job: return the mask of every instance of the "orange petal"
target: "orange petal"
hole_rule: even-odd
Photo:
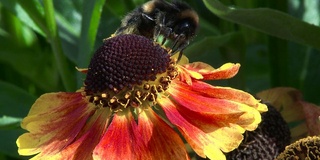
[[[167,124],[163,120],[158,117],[152,109],[142,111],[139,115],[138,124],[138,130],[143,136],[149,152],[151,152],[152,159],[171,159],[178,160],[189,159],[183,142],[177,133]]]
[[[220,68],[216,69],[209,65],[205,63],[201,62],[193,62],[195,63],[190,63],[183,66],[184,67],[188,70],[196,72],[201,74],[202,75],[204,80],[211,80],[228,79],[233,77],[237,74],[240,67],[240,64],[236,63],[237,64],[231,63],[227,63],[221,66]],[[193,77],[192,74],[189,76]],[[197,78],[195,77],[195,79],[199,79]]]
[[[93,155],[94,159],[105,159],[114,160],[123,159],[127,160],[144,159],[150,159],[150,155],[147,151],[147,148],[143,140],[145,136],[138,132],[138,127],[136,122],[130,111],[125,110],[115,114],[110,125],[109,125],[107,130],[105,134],[102,138],[100,142],[94,150]]]
[[[86,73],[88,72],[88,68],[80,68],[76,67],[76,68],[79,72]]]
[[[174,101],[163,97],[158,101],[163,108],[170,122],[177,126],[193,149],[202,157],[206,156],[212,159],[222,159],[224,156],[217,158],[216,155],[222,155],[221,151],[228,152],[236,148],[241,142],[243,137],[242,134],[245,130],[255,130],[261,121],[261,116],[258,110],[255,108],[242,103],[226,99],[220,99],[208,94],[193,91],[192,86],[190,86],[181,82],[177,82],[172,84],[169,90],[169,92]]]
[[[221,99],[213,97],[206,97],[196,92],[192,91],[188,85],[181,83],[178,85],[172,85],[170,91],[172,98],[179,104],[184,107],[185,110],[189,110],[197,113],[201,113],[204,119],[204,116],[209,117],[211,121],[224,121],[224,123],[234,123],[238,125],[245,129],[251,131],[256,129],[258,125],[261,121],[261,116],[259,112],[254,108],[245,104],[226,99]]]
[[[81,130],[86,123],[88,119],[93,113],[94,107],[90,105],[85,101],[80,93],[65,93],[61,92],[59,93],[55,93],[45,94],[38,98],[32,107],[27,117],[23,119],[21,127],[29,131],[29,132],[22,135],[17,139],[18,151],[20,155],[31,155],[39,153],[37,157],[45,159],[59,153],[60,152],[74,141]]]
[[[184,82],[188,84],[188,85],[192,85],[192,79],[203,79],[203,77],[200,73],[190,70],[187,69],[181,66],[178,66],[180,72],[179,77],[179,79],[176,79],[176,80]]]
[[[177,126],[179,130],[193,149],[198,155],[204,158],[207,157],[211,159],[217,159],[221,160],[226,159],[225,156],[221,150],[221,146],[225,147],[226,145],[230,145],[234,148],[239,145],[242,139],[241,135],[237,137],[228,131],[224,131],[224,135],[231,135],[226,139],[219,139],[225,137],[222,134],[220,138],[221,131],[216,130],[209,133],[207,133],[198,128],[195,124],[191,123],[194,120],[187,119],[188,115],[183,115],[177,110],[176,105],[171,102],[168,98],[162,98],[159,102],[171,123]],[[226,140],[228,141],[222,142],[225,144],[221,144],[221,141],[223,141]],[[218,134],[218,137],[213,135]]]
[[[221,87],[213,86],[204,82],[198,81],[194,81],[192,85],[188,88],[206,97],[211,97],[213,98],[230,100],[248,105],[262,112],[268,111],[267,110],[267,106],[263,104],[259,103],[261,101],[256,99],[250,94],[241,90],[233,89],[235,88],[225,87]],[[188,86],[183,86],[186,87]]]
[[[110,110],[106,108],[102,108],[97,111],[90,119],[82,131],[77,137],[77,138],[73,143],[62,150],[58,155],[54,157],[50,157],[50,158],[55,159],[77,159],[92,160],[93,158],[92,153],[94,149],[101,139],[107,126],[110,119],[111,114]]]

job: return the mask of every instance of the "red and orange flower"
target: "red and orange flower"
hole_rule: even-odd
[[[210,80],[227,79],[235,76],[241,65],[229,63],[225,64],[216,70],[207,64],[199,62],[189,64],[184,56],[178,65],[175,56],[168,55],[168,50],[141,36],[133,35],[124,35],[107,39],[97,51],[92,59],[88,69],[81,69],[87,75],[83,88],[74,93],[61,92],[44,94],[33,105],[27,117],[23,119],[21,126],[28,131],[17,139],[18,151],[20,155],[36,155],[34,159],[155,159],[189,159],[182,136],[198,155],[212,159],[225,159],[223,152],[228,152],[238,147],[243,138],[242,134],[245,130],[254,131],[261,120],[260,112],[265,112],[268,108],[249,94],[243,91],[227,87],[220,87],[207,84],[202,80]],[[178,134],[177,130],[181,133],[182,137]]]

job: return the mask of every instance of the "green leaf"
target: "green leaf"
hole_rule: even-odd
[[[218,67],[224,63],[229,62],[238,63],[242,64],[241,71],[245,65],[244,61],[246,52],[245,47],[244,38],[241,32],[233,32],[224,35],[216,36],[209,36],[202,39],[197,42],[195,42],[186,49],[185,53],[187,57],[195,61],[200,61],[205,62],[210,64],[214,64],[213,67]],[[242,72],[236,75],[238,76],[229,80],[228,81],[228,85],[237,88],[244,88],[244,76]],[[221,85],[225,85],[222,82]]]
[[[214,36],[209,36],[202,38],[203,39],[196,42],[194,42],[189,46],[188,46],[185,52],[185,54],[186,54],[192,58],[198,57],[199,55],[208,54],[215,54],[213,53],[214,51],[213,50],[218,48],[221,47],[225,47],[240,48],[245,49],[243,48],[244,44],[243,38],[241,34],[241,33],[236,32],[232,32],[224,35]],[[232,60],[230,59],[225,59],[228,60]]]
[[[34,41],[35,41],[36,37],[33,30],[29,27],[24,24],[19,18],[14,15],[8,10],[4,10],[2,11],[2,15],[1,17],[3,21],[3,26],[6,31],[7,31],[7,35],[2,35],[5,37],[10,37],[15,43],[15,45],[20,46],[31,46]]]
[[[59,34],[61,40],[61,44],[65,55],[75,64],[76,63],[78,54],[75,50],[78,50],[78,44],[80,35],[81,25],[81,14],[79,9],[77,9],[77,5],[82,5],[83,2],[79,0],[77,0],[72,1],[53,1],[55,10],[55,18],[58,26]]]
[[[301,90],[303,91],[304,97],[305,100],[316,103],[320,103],[319,99],[319,95],[317,93],[319,92],[320,88],[319,81],[320,83],[320,56],[319,52],[316,52],[316,50],[311,50],[306,54],[306,60],[305,62],[301,62],[300,65],[303,64],[307,67],[303,70],[302,74],[303,73],[301,77],[299,77],[299,79],[303,79],[303,84],[301,84]],[[302,58],[301,61],[303,60]]]
[[[20,0],[9,0],[11,1],[5,0],[0,0],[1,4],[7,9],[10,11],[23,22],[24,22],[24,24],[30,27],[34,30],[41,34],[41,35],[46,36],[45,33],[45,22],[43,16],[41,12],[41,6],[39,3],[39,1],[31,0],[26,1],[24,0],[18,1]]]
[[[12,68],[9,69],[16,71],[13,73],[7,73],[7,69],[3,71],[3,74],[6,73],[13,76],[14,79],[18,74],[25,79],[16,79],[17,85],[19,81],[30,80],[32,85],[34,85],[44,91],[56,91],[60,89],[59,84],[59,78],[57,70],[54,64],[52,52],[43,50],[37,48],[15,47],[14,42],[0,36],[0,41],[2,42],[3,46],[0,52],[0,61],[5,64]],[[16,73],[16,75],[13,74]]]
[[[97,32],[99,25],[102,9],[105,2],[105,0],[98,0],[94,1],[90,0],[85,0],[84,2],[84,6],[82,14],[81,37],[80,35],[78,56],[77,60],[77,64],[79,67],[83,67],[88,65],[93,49],[95,42]],[[80,77],[79,80],[78,84],[80,84],[83,82],[80,82]]]
[[[77,45],[80,35],[80,26],[80,20],[78,25],[78,22],[76,22],[71,23],[68,18],[67,20],[65,16],[66,15],[61,15],[60,13],[56,12],[55,16],[59,30],[59,34],[61,41],[62,48],[64,52],[64,53],[75,65],[77,58],[78,53],[74,51],[78,49],[78,43]],[[76,13],[71,13],[74,14],[78,14]]]
[[[94,45],[97,32],[100,20],[103,5],[105,1],[104,0],[90,1],[92,0],[87,0],[84,2],[84,6],[82,14],[83,19],[82,22],[82,27],[80,39],[78,61],[78,65],[82,66],[87,65],[89,61],[92,54],[91,53]]]
[[[75,75],[72,71],[70,67],[69,62],[63,52],[60,38],[58,32],[57,26],[54,14],[55,14],[54,8],[52,0],[44,0],[44,7],[46,24],[48,29],[48,37],[55,56],[55,61],[57,65],[58,70],[65,88],[68,91],[73,91],[76,89],[75,80]]]
[[[293,17],[289,15],[276,10],[266,8],[248,9],[241,9],[229,7],[225,6],[217,0],[203,0],[208,9],[219,17],[226,20],[246,26],[251,28],[268,34],[280,38],[303,44],[309,45],[318,49],[320,49],[320,27],[315,26],[302,21]]]
[[[12,129],[10,130],[0,130],[0,137],[5,137],[1,139],[0,152],[1,153],[5,153],[3,154],[8,155],[11,157],[7,159],[11,159],[14,158],[17,159],[29,159],[32,157],[23,157],[19,156],[17,151],[18,149],[16,143],[17,138],[24,133],[25,133],[25,131],[21,129]]]
[[[118,16],[118,18],[119,18],[123,17],[122,18],[129,12],[136,7],[133,1],[131,0],[109,0],[106,6],[111,13],[113,13],[113,14]],[[119,5],[119,4],[123,4],[124,5]]]
[[[17,117],[25,117],[27,114],[29,109],[33,103],[35,101],[36,97],[17,87],[13,85],[6,82],[0,81],[0,111],[1,115],[7,115]]]

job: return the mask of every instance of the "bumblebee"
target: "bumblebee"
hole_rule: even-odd
[[[195,35],[199,22],[199,18],[197,14],[190,6],[183,2],[175,1],[171,3],[164,0],[151,0],[138,7],[131,12],[126,15],[122,21],[120,27],[116,31],[114,35],[131,34],[136,34],[141,35],[156,41],[161,34],[163,37],[161,44],[162,45],[168,40],[172,41],[171,53],[175,53],[180,52],[178,60],[181,58],[183,49],[184,49],[188,46],[189,42]]]

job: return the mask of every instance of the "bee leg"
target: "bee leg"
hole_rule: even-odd
[[[140,14],[145,18],[151,21],[155,21],[155,19],[154,19],[148,15],[144,13]]]
[[[178,53],[179,54],[176,62],[177,63],[181,60],[183,53],[183,48],[182,50],[174,52],[172,52],[174,53],[170,55],[172,56]]]
[[[171,37],[169,36],[172,35],[172,28],[164,27],[163,26],[162,32],[163,36],[162,45],[166,42],[167,38]]]
[[[178,43],[179,41],[179,37],[175,38],[175,40],[172,47],[171,47],[174,52],[176,50],[174,49]]]
[[[160,26],[155,26],[154,32],[153,36],[154,34],[153,40],[156,42],[160,35],[161,30]]]
[[[176,39],[172,47],[172,49],[174,52],[179,51],[185,48],[189,43],[190,42],[186,41],[186,36],[183,34],[178,35],[175,39]]]
[[[154,41],[157,41],[160,35],[163,34],[165,38],[162,40],[161,45],[163,45],[165,43],[166,39],[168,36],[164,35],[168,33],[167,29],[169,29],[164,25],[165,23],[165,13],[164,13],[160,11],[158,11],[158,12],[155,19],[155,23],[156,23],[154,31]],[[171,33],[171,32],[172,31],[168,32]]]
[[[179,62],[183,54],[183,50],[189,45],[189,41],[185,41],[181,42],[177,48],[172,51],[173,54],[171,55],[177,54],[175,53],[179,53],[177,60],[177,64]]]
[[[177,63],[180,61],[183,54],[183,50],[182,49],[179,53],[177,60],[176,64]]]
[[[189,44],[189,41],[186,41],[182,42],[179,46],[176,51],[181,51],[185,49]]]

